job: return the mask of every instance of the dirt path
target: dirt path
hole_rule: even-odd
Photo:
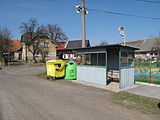
[[[54,81],[41,80],[33,75],[45,71],[45,67],[36,67],[20,66],[16,67],[15,65],[11,67],[7,67],[0,71],[0,120],[159,120],[159,118],[143,114],[134,110],[132,110],[115,105],[111,102],[111,98],[112,92],[85,86],[78,84],[66,81]]]

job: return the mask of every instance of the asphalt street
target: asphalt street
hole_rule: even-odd
[[[91,87],[67,81],[61,81],[63,80],[56,81],[42,80],[35,76],[35,74],[40,73],[45,71],[45,67],[34,67],[22,65],[23,66],[11,66],[3,68],[0,72],[0,120],[160,120],[157,116],[148,115],[134,110],[125,108],[120,106],[113,103],[111,96],[113,93],[109,91]]]

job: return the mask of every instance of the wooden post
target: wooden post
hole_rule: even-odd
[[[150,85],[152,82],[152,67],[150,65]]]

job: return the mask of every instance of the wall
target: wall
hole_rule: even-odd
[[[46,56],[46,60],[49,60],[54,59],[52,60],[56,59],[56,46],[49,40],[51,39],[45,38],[41,38],[40,40],[43,42],[48,42],[49,43],[49,47],[48,48],[44,48],[43,47],[44,51],[49,52],[47,58]],[[33,60],[33,56],[31,52],[28,52],[28,58],[29,60]],[[39,60],[41,60],[41,55],[39,55],[41,54],[37,55],[36,59]],[[29,48],[31,51],[33,49],[31,45]],[[25,51],[25,50],[24,49],[24,51]]]
[[[105,68],[96,67],[82,66],[77,66],[77,80],[79,80],[89,82],[96,83],[102,85],[106,85],[106,68],[104,67]]]
[[[120,71],[120,88],[124,88],[129,86],[134,85],[134,68],[121,68]]]

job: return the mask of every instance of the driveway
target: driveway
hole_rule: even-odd
[[[6,67],[0,70],[0,120],[159,120],[159,118],[155,116],[148,115],[129,109],[113,104],[111,98],[112,92],[104,90],[86,86],[79,84],[67,81],[56,81],[42,80],[36,77],[35,74],[46,71],[44,67],[15,66],[9,66],[11,67]]]

